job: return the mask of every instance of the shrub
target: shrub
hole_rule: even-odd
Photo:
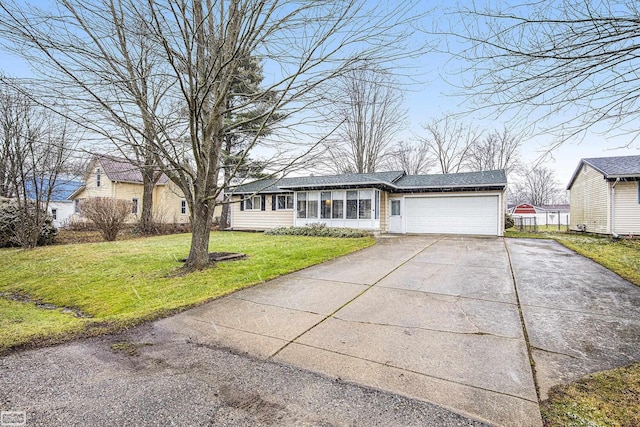
[[[105,240],[110,241],[116,240],[118,234],[125,225],[127,219],[131,213],[132,205],[129,201],[99,197],[82,200],[79,205],[80,213],[94,223],[102,233]]]
[[[302,227],[281,227],[275,228],[265,231],[265,234],[276,235],[296,235],[322,237],[355,238],[369,237],[373,234],[370,231],[358,229],[329,227],[322,223],[315,223]]]
[[[510,228],[514,227],[515,223],[513,217],[509,213],[505,213],[505,230]]]
[[[52,243],[58,231],[53,224],[53,219],[48,213],[41,209],[37,215],[37,204],[31,200],[25,205],[20,206],[15,199],[0,198],[0,247],[29,247],[47,245]]]

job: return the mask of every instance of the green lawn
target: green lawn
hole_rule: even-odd
[[[182,234],[136,239],[117,242],[51,246],[32,250],[0,249],[0,354],[18,346],[59,341],[74,337],[114,331],[177,311],[284,274],[372,245],[373,238],[345,239],[293,236],[270,236],[259,233],[217,232],[211,234],[210,251],[240,252],[248,254],[248,259],[220,263],[214,268],[184,276],[172,275],[182,266],[178,260],[189,254],[190,234]],[[25,297],[35,302],[51,304],[60,308],[44,308],[34,303],[24,301]],[[79,311],[89,317],[79,317],[63,308]]]
[[[609,427],[628,427],[640,425],[640,416],[638,410],[640,406],[640,362],[629,366],[594,374],[571,384],[556,386],[549,392],[549,397],[540,407],[546,427],[592,427],[596,426]],[[640,240],[618,239],[573,233],[559,232],[557,230],[535,233],[522,233],[513,229],[507,230],[504,236],[514,238],[534,238],[553,239],[576,252],[597,262],[634,284],[640,287]]]

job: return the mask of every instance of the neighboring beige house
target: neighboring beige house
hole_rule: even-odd
[[[303,226],[315,223],[323,223],[328,226],[366,229],[381,233],[420,234],[463,234],[501,236],[504,230],[504,193],[507,183],[506,175],[503,170],[479,172],[425,175],[408,175],[403,172],[390,172],[285,178],[278,180],[261,180],[236,187],[233,192],[230,224],[233,230],[262,230],[283,226]]]
[[[618,157],[588,158],[581,160],[567,187],[570,193],[570,229],[578,231],[585,231],[594,233],[624,235],[640,235],[640,156],[620,156]]]
[[[131,223],[138,221],[142,206],[143,194],[142,174],[139,167],[126,159],[101,155],[93,158],[88,167],[84,177],[84,185],[74,192],[70,197],[74,202],[74,221],[83,221],[82,217],[77,208],[81,200],[94,197],[106,197],[128,201],[132,203],[132,213],[129,219]],[[163,174],[155,186],[153,196],[153,211],[154,221],[161,223],[189,223],[187,203],[180,189]]]

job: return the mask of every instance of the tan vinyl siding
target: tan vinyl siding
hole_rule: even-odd
[[[132,214],[128,219],[127,223],[134,223],[138,221],[142,212],[143,194],[143,185],[139,183],[111,182],[96,160],[85,177],[85,188],[76,195],[75,199],[80,200],[96,197],[107,197],[131,202],[134,198],[138,199],[138,215]],[[153,215],[154,221],[162,223],[189,223],[189,214],[181,214],[181,201],[184,197],[179,189],[173,182],[169,181],[165,184],[155,186],[153,194]],[[96,183],[96,172],[99,167],[101,171],[100,188]],[[81,222],[85,219],[75,213],[72,220]],[[221,206],[217,206],[213,216],[220,217]]]
[[[388,223],[389,209],[390,209],[389,205],[389,200],[388,193],[384,191],[380,191],[380,228],[381,232],[386,233],[388,229]]]
[[[295,210],[272,210],[272,195],[266,195],[265,200],[265,210],[240,210],[240,197],[234,196],[232,200],[235,202],[231,204],[231,228],[235,230],[265,230],[277,227],[289,227],[294,225],[294,214]]]
[[[640,217],[639,188],[640,182],[636,181],[634,182],[618,182],[615,187],[615,229],[615,233],[623,235],[628,235],[632,234],[636,235],[640,234]]]
[[[570,190],[570,228],[577,231],[577,224],[585,224],[587,232],[602,233],[609,233],[609,185],[605,180],[602,174],[588,165],[584,165],[575,179]]]

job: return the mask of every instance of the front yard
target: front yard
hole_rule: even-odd
[[[248,259],[220,263],[214,268],[184,276],[171,276],[182,266],[178,260],[188,255],[190,234],[182,234],[144,238],[115,242],[51,246],[28,251],[13,249],[0,249],[0,354],[19,346],[56,342],[84,335],[92,335],[120,330],[149,319],[157,318],[204,302],[248,286],[346,254],[373,244],[373,238],[345,239],[293,236],[275,236],[253,233],[214,232],[211,236],[210,250],[220,252],[240,252],[248,254]]]

